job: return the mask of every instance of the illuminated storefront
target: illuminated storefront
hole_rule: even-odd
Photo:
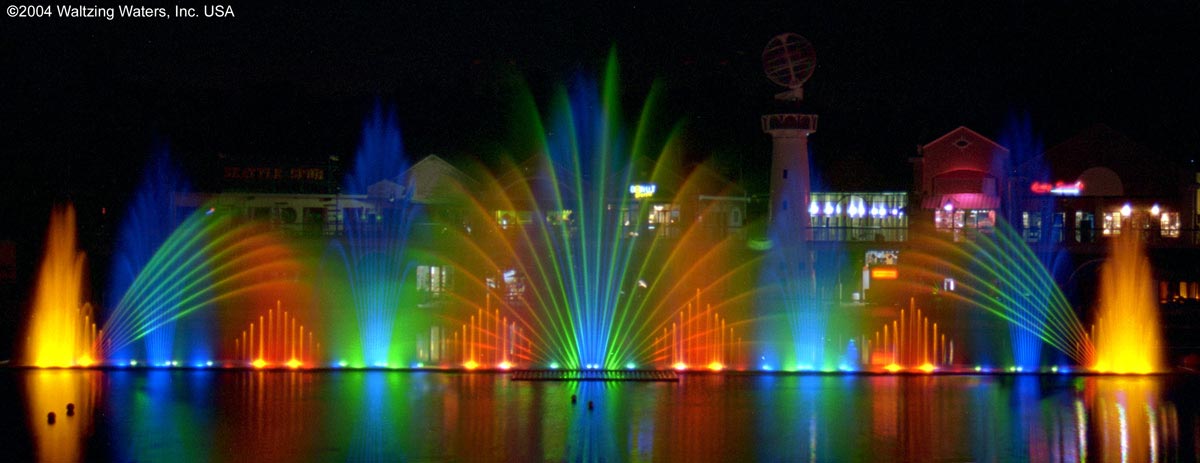
[[[812,192],[808,209],[813,241],[903,241],[907,239],[908,219],[906,209],[908,205],[908,194],[904,192]]]

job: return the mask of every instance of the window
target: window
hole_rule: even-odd
[[[1180,235],[1180,217],[1178,212],[1164,212],[1160,214],[1161,237],[1178,238]]]
[[[1094,214],[1088,212],[1076,211],[1075,216],[1075,241],[1081,243],[1089,243],[1094,241],[1095,237],[1095,223]]]
[[[1053,215],[1052,235],[1051,238],[1054,242],[1062,242],[1064,239],[1065,213],[1060,212]]]
[[[516,301],[522,298],[525,292],[525,281],[524,277],[518,274],[515,269],[511,269],[503,272],[502,277],[506,290],[506,297],[511,301]]]
[[[447,291],[449,285],[452,269],[447,266],[419,265],[417,269],[416,281],[418,291],[426,293],[437,294],[441,294]]]
[[[995,210],[958,210],[946,211],[942,208],[935,211],[935,228],[940,231],[948,232],[952,230],[957,231],[963,229],[975,229],[986,232],[991,232],[995,224]]]
[[[1021,223],[1022,225],[1022,236],[1026,242],[1038,242],[1041,238],[1042,218],[1039,212],[1035,211],[1032,212],[1026,211],[1022,213]]]
[[[1103,219],[1102,234],[1105,236],[1112,236],[1119,235],[1121,232],[1123,218],[1121,212],[1108,212],[1104,214]]]

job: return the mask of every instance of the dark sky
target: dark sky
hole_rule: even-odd
[[[694,159],[711,158],[757,172],[767,167],[769,140],[759,129],[758,115],[776,108],[771,96],[780,90],[762,76],[760,50],[773,35],[790,31],[805,35],[816,47],[819,64],[806,89],[805,110],[821,114],[820,129],[813,139],[814,163],[829,181],[848,189],[906,188],[911,182],[908,160],[916,147],[961,124],[996,138],[1010,114],[1028,113],[1038,136],[1051,145],[1096,122],[1106,123],[1168,158],[1191,160],[1200,141],[1200,67],[1196,63],[1200,9],[1194,1],[1172,6],[1100,2],[1059,5],[929,5],[900,2],[872,2],[868,5],[792,1],[713,10],[690,7],[603,6],[561,1],[539,6],[471,8],[444,1],[416,7],[397,1],[370,7],[232,5],[237,17],[156,20],[0,18],[1,138],[4,167],[1,238],[40,235],[51,203],[71,197],[87,214],[100,206],[123,208],[155,143],[168,142],[176,159],[196,178],[218,175],[220,164],[321,165],[330,154],[351,157],[363,119],[376,98],[395,105],[411,157],[437,153],[453,160],[496,151],[513,121],[507,114],[520,75],[543,104],[553,88],[580,73],[598,77],[610,47],[617,47],[629,120],[655,78],[664,85],[663,125],[686,121],[685,139]]]

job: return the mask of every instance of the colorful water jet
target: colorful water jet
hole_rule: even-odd
[[[160,148],[147,167],[141,184],[126,215],[121,222],[113,258],[108,295],[108,307],[119,307],[122,298],[149,264],[158,250],[186,217],[176,199],[188,193],[189,188],[183,176],[171,162],[165,148]],[[144,359],[154,365],[164,365],[181,356],[211,357],[212,349],[208,345],[215,334],[198,324],[191,324],[183,329],[192,344],[188,347],[192,352],[176,352],[176,321],[168,321],[161,324],[144,337]],[[168,294],[159,305],[168,306],[178,304],[177,294]],[[139,357],[135,352],[116,354],[123,357]]]
[[[1141,241],[1136,233],[1127,233],[1112,239],[1109,258],[1104,262],[1101,271],[1101,284],[1093,338],[1096,349],[1095,363],[1091,367],[1098,372],[1123,373],[1150,373],[1163,371],[1163,349],[1159,324],[1158,304],[1155,295],[1155,283],[1152,277],[1149,261],[1144,254]]]
[[[890,372],[913,370],[931,372],[954,364],[954,340],[947,337],[944,330],[939,333],[938,323],[929,319],[914,303],[906,310],[901,310],[898,318],[874,333],[873,338],[860,339],[860,345],[865,346],[862,355],[862,364]]]
[[[921,251],[909,253],[901,263],[901,272],[910,275],[910,282],[943,282],[947,277],[954,280],[954,289],[941,292],[940,296],[967,307],[978,309],[999,317],[1011,327],[1023,330],[1062,352],[1079,365],[1091,365],[1095,356],[1094,346],[1080,319],[1043,263],[1013,229],[1002,221],[997,221],[993,233],[981,233],[969,240],[954,243],[949,237],[927,237],[917,243]],[[1021,336],[1012,336],[1019,341]]]
[[[100,336],[93,318],[91,305],[84,301],[84,277],[86,269],[86,259],[82,252],[78,252],[76,236],[76,217],[74,207],[68,205],[55,208],[51,215],[44,255],[35,292],[26,343],[25,362],[30,365],[41,367],[57,367],[90,366],[98,361],[96,341]]]
[[[209,207],[200,209],[175,229],[150,260],[112,310],[97,341],[98,352],[102,358],[117,360],[113,356],[127,346],[160,328],[195,312],[225,301],[253,295],[263,291],[274,293],[286,289],[303,270],[292,249],[275,234],[256,223],[241,223],[228,213]]]
[[[695,204],[700,176],[678,177],[681,151],[672,131],[665,144],[655,144],[651,113],[658,89],[651,89],[635,130],[629,134],[621,120],[615,56],[610,56],[603,81],[598,86],[583,79],[555,96],[549,117],[543,120],[529,96],[518,104],[519,144],[529,149],[486,177],[472,205],[470,227],[450,222],[444,229],[457,231],[456,242],[442,258],[458,271],[464,286],[454,296],[459,313],[449,317],[464,326],[486,304],[485,318],[528,334],[530,367],[613,370],[654,365],[665,346],[660,337],[676,320],[679,306],[692,299],[696,288],[714,295],[713,310],[728,313],[723,307],[730,288],[747,291],[731,274],[745,271],[728,258],[736,240],[715,238],[700,223],[699,217],[728,218],[720,206]],[[484,335],[487,346],[506,335],[489,328]],[[492,355],[472,360],[478,365],[505,359]],[[478,341],[468,337],[465,345],[480,347]],[[468,336],[477,331],[467,325]]]
[[[359,362],[374,366],[385,366],[396,363],[398,359],[392,358],[393,338],[397,325],[397,317],[404,304],[403,290],[410,269],[407,264],[409,239],[414,216],[417,212],[413,203],[411,186],[397,184],[407,166],[395,113],[377,104],[372,114],[365,123],[355,159],[355,170],[346,178],[345,193],[366,196],[374,209],[342,210],[342,219],[345,230],[345,240],[333,243],[344,268],[350,301],[356,318],[359,344],[356,349],[341,345],[343,352],[355,351]]]
[[[277,301],[276,306],[265,314],[258,317],[256,322],[252,321],[234,342],[234,350],[236,354],[234,365],[241,366],[251,366],[256,368],[273,367],[302,368],[317,365],[320,357],[321,345],[315,340],[312,328],[307,328],[291,314],[283,309],[281,303]]]

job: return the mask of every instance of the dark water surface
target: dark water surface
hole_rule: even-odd
[[[945,376],[684,376],[679,383],[513,382],[506,375],[405,372],[110,371],[0,370],[0,422],[5,460],[236,461],[837,461],[1192,461],[1200,450],[1200,422],[1197,404],[1200,381],[1193,377]],[[76,403],[75,416],[66,416],[66,403]],[[54,425],[46,424],[49,410],[58,415]]]

